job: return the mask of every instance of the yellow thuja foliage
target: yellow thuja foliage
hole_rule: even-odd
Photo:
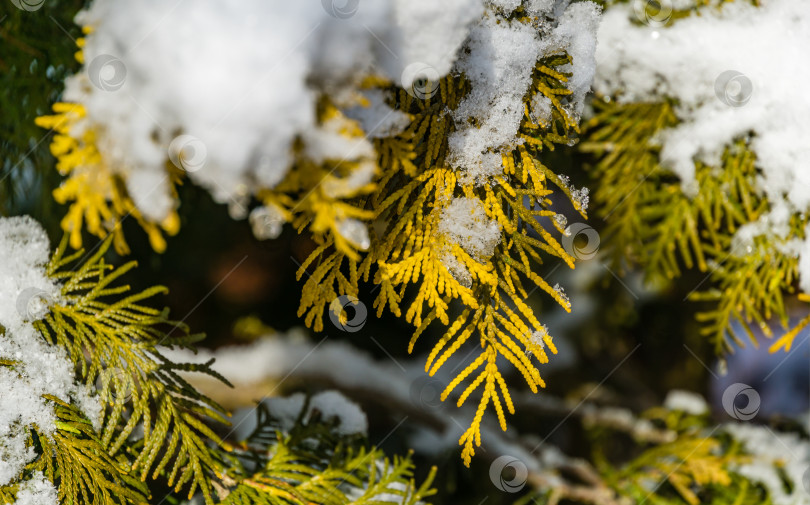
[[[775,316],[786,328],[789,321],[787,303],[794,291],[798,273],[798,258],[785,241],[757,235],[749,242],[734,237],[742,227],[756,223],[772,209],[771,205],[755,186],[758,174],[754,154],[742,139],[725,150],[720,167],[695,162],[697,189],[694,196],[686,196],[675,174],[660,165],[655,139],[662,130],[678,123],[670,102],[615,104],[600,98],[595,100],[596,114],[586,125],[586,140],[579,145],[582,150],[596,155],[597,160],[592,169],[592,176],[600,182],[593,195],[600,216],[606,221],[605,234],[618,267],[626,261],[642,265],[649,280],[660,282],[680,277],[682,268],[706,271],[706,279],[688,297],[693,300],[711,302],[712,308],[697,315],[703,325],[702,334],[711,338],[717,353],[732,349],[731,343],[744,344],[731,325],[739,322],[745,334],[757,346],[753,331],[756,327],[769,338],[773,335],[768,323]],[[771,346],[771,351],[789,349],[798,331],[810,322],[807,318]],[[790,237],[803,238],[809,217],[796,214],[790,218]]]
[[[267,206],[274,209],[284,222],[289,222],[300,232],[308,228],[317,241],[327,241],[351,258],[359,259],[358,250],[365,250],[369,244],[353,242],[341,229],[341,224],[357,220],[367,221],[373,217],[373,212],[346,200],[356,196],[367,194],[374,190],[375,184],[370,179],[379,171],[375,159],[362,155],[355,159],[330,159],[317,163],[303,155],[303,145],[297,145],[296,150],[298,155],[295,162],[282,182],[274,188],[262,190],[256,196]],[[324,99],[319,106],[319,116],[321,125],[349,139],[362,140],[366,135],[357,121],[346,117],[338,108]]]
[[[419,337],[434,323],[445,328],[443,335],[434,346],[426,363],[426,371],[433,376],[462,345],[471,340],[479,343],[481,351],[447,386],[440,397],[444,400],[457,391],[459,407],[474,393],[481,393],[473,420],[460,440],[466,465],[481,442],[481,420],[488,406],[493,406],[502,429],[506,429],[505,411],[515,413],[504,375],[495,363],[500,355],[517,369],[533,392],[545,386],[532,356],[540,363],[548,362],[547,350],[557,353],[551,338],[525,301],[529,294],[528,283],[544,291],[570,312],[570,303],[563,293],[535,273],[536,265],[545,263],[544,254],[557,257],[573,268],[574,259],[537,220],[546,216],[561,233],[562,221],[556,219],[549,196],[556,190],[568,196],[584,217],[585,211],[573,197],[568,183],[538,160],[543,149],[553,149],[555,144],[567,144],[578,127],[562,103],[570,92],[565,87],[567,75],[557,69],[570,62],[570,57],[562,52],[537,61],[531,88],[527,90],[524,115],[515,147],[502,154],[502,173],[487,184],[463,183],[460,170],[447,163],[448,136],[456,129],[447,109],[454,110],[471,88],[464,76],[448,76],[436,83],[436,93],[423,99],[391,86],[389,105],[411,115],[410,125],[400,134],[375,140],[382,176],[373,194],[365,200],[365,207],[372,210],[381,227],[371,230],[369,251],[360,262],[331,247],[328,241],[320,245],[300,268],[299,277],[316,264],[305,284],[299,312],[315,330],[321,331],[324,308],[340,295],[357,296],[359,278],[381,285],[374,306],[380,316],[386,309],[417,327],[409,345],[411,351]],[[480,203],[487,221],[497,224],[500,240],[490,257],[471,254],[440,229],[443,214],[458,197]],[[531,98],[540,92],[554,104],[550,123],[536,124]],[[405,292],[413,285],[417,295],[406,301]],[[461,305],[461,313],[454,316],[453,301]]]
[[[79,134],[74,130],[86,114],[83,105],[59,102],[53,105],[55,115],[36,118],[37,125],[55,131],[50,148],[53,155],[58,159],[57,170],[68,178],[54,192],[54,197],[57,202],[64,204],[70,203],[68,212],[61,224],[63,229],[70,234],[70,244],[74,249],[82,246],[82,232],[85,223],[89,232],[102,238],[112,232],[115,249],[121,254],[129,251],[121,227],[122,220],[128,216],[134,217],[147,233],[152,247],[159,252],[165,251],[166,243],[160,229],[172,235],[179,231],[179,218],[176,212],[172,212],[160,223],[151,222],[144,217],[127,194],[123,178],[112,170],[98,151],[96,143],[96,131],[87,128]],[[168,175],[177,183],[176,171]]]
[[[702,503],[699,493],[720,496],[727,494],[738,500],[733,503],[751,503],[761,493],[749,492],[750,482],[732,470],[751,459],[740,452],[739,444],[725,440],[729,437],[717,434],[715,429],[706,434],[696,430],[679,434],[677,440],[647,449],[622,469],[611,476],[614,485],[622,494],[638,500],[654,503],[685,503],[695,505]],[[667,485],[671,488],[679,500],[667,495]]]
[[[58,160],[56,167],[59,172],[68,178],[53,193],[54,199],[61,204],[69,204],[69,211],[60,224],[69,235],[71,248],[77,249],[82,246],[82,232],[85,224],[88,231],[102,239],[112,233],[115,250],[122,254],[129,253],[129,248],[124,237],[121,224],[126,217],[132,216],[147,233],[151,245],[157,252],[163,252],[167,246],[162,231],[174,236],[179,231],[180,221],[176,212],[172,211],[159,224],[148,220],[135,205],[125,189],[125,179],[108,164],[97,148],[97,131],[82,124],[87,112],[81,104],[57,102],[53,106],[54,115],[37,117],[35,121],[38,126],[48,129],[54,133],[50,151]],[[168,167],[167,177],[172,183],[172,193],[176,196],[174,185],[180,183],[179,172]],[[84,63],[83,50],[85,38],[78,38],[77,43],[80,49],[74,56],[80,62]],[[86,35],[92,31],[88,26],[82,30]]]
[[[167,246],[161,230],[173,236],[179,231],[180,221],[175,209],[160,223],[152,222],[141,213],[127,193],[125,175],[112,170],[97,148],[97,131],[82,122],[86,114],[82,104],[56,103],[53,108],[56,114],[37,118],[36,123],[55,132],[50,152],[58,159],[57,169],[68,178],[54,192],[54,198],[60,203],[69,203],[70,207],[61,227],[70,234],[72,247],[81,248],[83,223],[90,233],[103,238],[109,233],[113,234],[116,251],[122,254],[129,252],[120,224],[128,216],[135,218],[148,235],[152,247],[158,252],[163,252]],[[317,163],[304,157],[302,145],[297,145],[296,161],[283,181],[272,189],[258,190],[257,197],[277,212],[280,222],[290,222],[300,231],[306,228],[316,237],[328,236],[340,250],[356,258],[358,249],[364,249],[368,244],[358,244],[346,239],[339,229],[340,225],[350,219],[368,220],[373,212],[345,203],[346,198],[369,193],[375,187],[372,182],[363,183],[377,172],[375,160],[361,157],[356,160],[327,160]],[[365,136],[358,122],[345,117],[335,106],[324,102],[319,111],[321,123],[348,138],[361,139]],[[172,195],[177,198],[174,185],[182,183],[184,172],[167,161],[166,176],[172,183]]]

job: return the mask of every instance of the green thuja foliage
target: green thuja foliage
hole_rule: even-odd
[[[756,187],[755,157],[743,137],[727,148],[718,167],[695,162],[696,186],[684,189],[673,172],[660,165],[658,137],[663,131],[678,125],[674,101],[666,99],[656,102],[619,102],[598,95],[593,102],[595,112],[583,129],[582,151],[595,155],[596,161],[590,171],[593,181],[596,215],[606,221],[607,242],[616,268],[641,265],[649,281],[661,284],[681,276],[682,270],[695,268],[707,275],[687,298],[708,303],[710,308],[698,314],[702,335],[707,336],[718,354],[730,350],[733,342],[742,347],[744,336],[756,345],[755,328],[770,338],[773,333],[766,322],[775,317],[787,328],[786,298],[793,294],[797,271],[797,259],[782,240],[756,237],[753,246],[732,241],[735,234],[742,226],[755,222],[771,210],[770,204]],[[730,0],[696,0],[690,4],[673,6],[671,2],[636,2],[634,22],[642,24],[643,12],[667,26],[707,9],[719,8]],[[803,237],[806,216],[795,215],[791,221],[791,237]],[[773,345],[772,349],[790,348],[796,329]],[[606,0],[604,6],[627,2]],[[739,322],[742,331],[731,328]]]
[[[0,107],[0,212],[5,215],[24,212],[40,217],[47,216],[57,220],[63,212],[49,196],[50,189],[58,184],[60,177],[54,169],[54,160],[49,151],[49,135],[33,123],[34,119],[50,110],[50,105],[60,97],[62,81],[80,67],[74,56],[76,49],[74,40],[81,36],[81,29],[73,23],[74,14],[87,3],[83,0],[45,0],[38,11],[28,11],[18,8],[10,1],[0,2]],[[39,2],[29,2],[35,7]]]
[[[165,313],[141,304],[144,300],[166,290],[159,286],[136,294],[128,294],[129,287],[114,282],[135,266],[133,261],[115,269],[103,259],[112,241],[106,240],[94,255],[74,270],[64,268],[82,256],[83,250],[65,257],[67,241],[63,240],[48,268],[47,275],[62,281],[62,298],[52,305],[49,314],[35,326],[53,344],[64,347],[79,369],[79,376],[88,386],[100,381],[99,396],[106,405],[101,422],[100,441],[111,456],[129,452],[132,473],[143,479],[150,475],[153,479],[165,472],[170,486],[178,490],[189,484],[189,495],[199,488],[207,496],[211,494],[210,478],[221,466],[216,448],[223,448],[223,442],[202,420],[227,422],[220,406],[200,394],[179,375],[179,371],[197,371],[221,378],[207,366],[174,364],[160,354],[157,346],[185,346],[200,339],[202,335],[190,335],[184,325],[168,320]],[[130,438],[136,428],[143,429],[144,437],[133,445]]]
[[[108,237],[94,253],[75,252],[66,256],[67,239],[62,240],[47,269],[48,276],[61,282],[61,292],[35,326],[49,343],[64,348],[76,368],[77,378],[91,388],[102,405],[101,419],[95,425],[78,407],[49,396],[57,419],[54,433],[32,429],[31,444],[37,456],[24,470],[27,476],[39,471],[56,486],[60,504],[139,504],[151,502],[150,483],[155,480],[190,499],[198,493],[207,504],[219,503],[236,504],[248,503],[306,505],[321,503],[328,505],[387,503],[385,496],[404,497],[404,503],[412,504],[431,494],[429,487],[432,475],[418,489],[412,479],[413,465],[408,457],[388,460],[379,449],[367,448],[363,439],[343,440],[331,434],[329,423],[312,420],[304,427],[301,422],[287,435],[278,430],[269,437],[261,428],[245,442],[234,447],[215,432],[228,425],[227,415],[219,405],[199,392],[183,377],[189,374],[204,374],[228,382],[211,368],[212,361],[201,365],[173,362],[161,353],[161,346],[190,347],[203,336],[191,334],[184,324],[170,320],[166,312],[148,306],[145,301],[166,290],[161,286],[134,293],[120,279],[135,267],[135,261],[116,267],[104,261],[113,239]],[[15,482],[0,488],[0,503],[14,503],[20,485]],[[262,411],[259,427],[266,429],[268,416]],[[14,361],[4,360],[0,366],[14,366]]]
[[[787,303],[794,293],[799,259],[787,247],[786,241],[767,236],[756,236],[750,244],[735,239],[735,234],[744,226],[755,223],[771,210],[771,205],[756,187],[757,170],[754,155],[742,138],[726,150],[718,167],[695,162],[696,188],[683,188],[674,173],[660,164],[659,147],[654,140],[665,129],[678,124],[672,102],[618,104],[599,97],[594,102],[596,113],[586,125],[585,140],[579,147],[597,158],[590,172],[595,180],[593,198],[597,205],[596,212],[606,223],[606,242],[618,268],[633,264],[642,266],[649,281],[666,282],[681,276],[683,269],[696,269],[705,273],[704,281],[688,296],[691,300],[711,303],[708,308],[697,316],[703,327],[701,333],[710,339],[718,353],[730,350],[732,342],[742,346],[746,336],[756,344],[755,328],[771,337],[768,321],[775,317],[786,327],[788,323]],[[803,239],[807,216],[796,215],[791,218],[789,236]],[[774,344],[773,349],[789,348],[794,331]],[[735,322],[741,323],[742,335],[732,329]]]
[[[259,404],[257,428],[231,455],[232,466],[226,481],[233,488],[221,489],[225,498],[221,503],[234,504],[259,504],[276,505],[302,503],[315,503],[328,505],[388,503],[394,501],[408,505],[414,505],[424,498],[433,494],[430,486],[435,474],[435,467],[421,486],[417,487],[412,479],[413,465],[409,459],[397,457],[390,461],[379,449],[358,448],[358,436],[337,436],[329,423],[314,415],[308,420],[305,415],[309,410],[305,403],[293,428],[285,431],[265,406]],[[263,449],[271,446],[270,452]]]
[[[124,458],[117,458],[108,452],[89,421],[77,408],[52,397],[57,418],[58,431],[50,437],[41,435],[37,437],[42,455],[31,469],[39,469],[53,482],[58,482],[60,497],[63,503],[112,504],[143,503],[147,501],[148,491],[145,485],[130,473],[128,464]]]

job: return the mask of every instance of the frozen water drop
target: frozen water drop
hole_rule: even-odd
[[[263,206],[255,209],[250,213],[249,220],[254,236],[260,240],[275,239],[280,235],[285,221],[281,212],[274,206]]]

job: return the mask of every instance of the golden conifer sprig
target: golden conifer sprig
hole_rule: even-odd
[[[452,75],[439,80],[436,93],[423,99],[392,86],[390,105],[412,116],[411,124],[399,135],[374,140],[383,176],[365,205],[385,227],[379,234],[372,229],[369,253],[359,263],[324,243],[314,251],[298,272],[301,277],[311,265],[316,265],[305,283],[299,312],[317,330],[321,330],[323,310],[338,295],[356,296],[359,277],[381,285],[374,304],[379,316],[386,309],[417,327],[408,348],[411,352],[417,340],[432,323],[447,327],[428,357],[425,370],[433,376],[460,347],[475,338],[481,345],[480,352],[442,392],[443,401],[455,392],[459,407],[474,393],[481,394],[474,419],[461,439],[463,459],[467,465],[480,442],[480,426],[487,407],[493,406],[502,429],[506,429],[505,411],[515,413],[505,378],[495,363],[500,355],[513,364],[533,391],[545,385],[531,356],[541,363],[548,362],[547,350],[557,352],[550,336],[524,300],[535,287],[544,291],[568,311],[571,305],[562,291],[548,284],[535,270],[544,260],[544,252],[573,267],[574,259],[538,220],[546,217],[562,233],[564,224],[551,209],[550,194],[558,190],[569,198],[584,217],[585,209],[574,196],[566,178],[555,174],[539,160],[542,150],[569,143],[579,128],[564,103],[570,92],[565,86],[568,75],[557,69],[572,61],[568,55],[561,53],[545,57],[536,64],[531,89],[526,91],[525,112],[515,146],[502,154],[502,173],[485,184],[460,182],[461,172],[447,162],[449,136],[455,129],[451,114],[471,88],[464,75]],[[452,200],[460,196],[482,202],[487,217],[500,227],[500,242],[491,258],[476,258],[438,230],[442,214]],[[532,97],[539,93],[551,101],[554,110],[547,124],[534,119],[541,115],[532,110]],[[470,275],[465,279],[448,266],[448,257]],[[405,300],[405,291],[412,285],[418,287],[414,299]],[[462,306],[460,315],[452,316],[454,302]]]
[[[566,67],[572,59],[563,52],[544,56],[533,69],[532,81],[524,100],[525,113],[513,146],[501,148],[502,172],[477,183],[468,180],[463,170],[448,163],[448,137],[456,128],[451,113],[470,91],[471,83],[461,74],[439,79],[437,92],[424,98],[370,76],[364,86],[389,92],[388,105],[411,116],[410,126],[392,136],[373,139],[377,159],[309,160],[303,137],[293,147],[293,165],[280,185],[256,193],[269,216],[268,236],[277,233],[279,223],[290,222],[298,231],[309,230],[319,246],[299,270],[299,277],[311,267],[313,271],[304,285],[299,313],[308,325],[320,331],[325,307],[341,295],[357,296],[360,277],[382,285],[374,307],[403,316],[417,328],[409,348],[431,323],[448,327],[428,359],[426,370],[433,375],[465,342],[478,338],[482,351],[442,395],[445,399],[465,382],[466,388],[457,392],[459,405],[474,393],[481,395],[476,417],[462,439],[464,461],[468,463],[480,438],[480,423],[488,405],[494,406],[500,426],[506,428],[505,410],[514,412],[504,377],[494,362],[502,355],[515,366],[533,391],[544,385],[531,355],[542,363],[548,360],[547,351],[556,352],[552,339],[524,300],[534,289],[541,289],[569,311],[568,298],[534,271],[549,256],[556,256],[573,268],[573,259],[549,230],[564,231],[564,219],[551,209],[551,193],[560,191],[584,217],[586,209],[565,178],[556,174],[540,162],[541,151],[572,142],[579,129],[569,107]],[[95,146],[92,124],[83,138],[73,138],[64,124],[82,120],[80,105],[58,104],[55,116],[40,118],[40,125],[57,129],[52,148],[66,174],[64,201],[71,202],[70,219],[62,223],[75,247],[81,239],[80,231],[83,218],[91,232],[101,235],[112,229],[118,252],[126,251],[120,231],[120,219],[137,210],[128,205],[123,177],[107,167]],[[443,211],[457,198],[465,198],[483,208],[486,218],[499,229],[500,241],[488,258],[469,253],[439,229]],[[324,96],[317,107],[319,127],[353,140],[365,139],[366,132]],[[157,251],[165,246],[157,223],[143,222]],[[374,219],[380,230],[370,229],[368,238],[343,231]],[[551,104],[551,116],[534,108],[537,94]],[[404,302],[405,291],[411,284],[418,287],[415,299]],[[519,8],[510,16],[515,21],[532,23]],[[162,227],[172,234],[178,221],[172,216]],[[460,315],[454,315],[453,303],[464,306]],[[538,220],[548,221],[551,226],[540,226]],[[369,249],[364,259],[358,252]]]
[[[50,147],[51,152],[58,160],[56,167],[59,172],[68,178],[53,192],[54,199],[61,204],[69,204],[68,212],[61,222],[62,229],[70,235],[70,244],[75,250],[82,246],[82,231],[85,227],[92,234],[102,238],[110,234],[114,237],[115,250],[126,255],[129,251],[121,226],[122,221],[129,216],[135,219],[148,235],[151,246],[158,252],[165,251],[166,244],[163,232],[173,235],[179,231],[180,222],[177,213],[173,211],[159,224],[146,219],[128,194],[122,176],[112,169],[97,148],[96,130],[85,128],[80,136],[72,133],[86,116],[86,109],[80,104],[58,102],[53,105],[54,115],[37,117],[35,121],[38,126],[52,130],[54,134]],[[167,166],[167,178],[172,181],[172,194],[177,197],[173,186],[181,182],[178,171]]]
[[[372,178],[379,172],[375,159],[364,156],[348,159],[327,159],[316,163],[306,155],[303,143],[299,141],[294,148],[295,155],[294,162],[284,179],[275,188],[260,190],[256,197],[266,206],[272,207],[278,213],[282,223],[289,222],[300,233],[306,230],[320,243],[328,242],[347,256],[356,260],[360,258],[359,252],[367,248],[368,244],[357,243],[346,237],[340,228],[342,223],[351,220],[366,222],[373,217],[373,213],[363,207],[355,197],[371,193],[376,188]],[[326,96],[319,101],[317,113],[319,123],[337,131],[344,137],[359,142],[364,141],[366,135],[359,122],[344,115]]]

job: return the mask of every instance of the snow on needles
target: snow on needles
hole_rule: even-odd
[[[492,256],[501,236],[500,228],[497,222],[488,218],[483,204],[478,198],[460,197],[452,200],[443,210],[437,233],[444,236],[447,242],[458,245],[468,254],[477,261],[484,263]],[[454,255],[448,246],[441,253],[441,261],[452,275],[465,286],[470,286],[472,281],[471,275],[465,264]]]
[[[479,184],[500,167],[499,149],[513,147],[535,61],[547,50],[567,49],[575,58],[572,70],[573,111],[580,110],[594,70],[595,30],[600,8],[588,1],[569,5],[570,0],[384,0],[343,5],[275,0],[201,0],[179,6],[161,1],[95,0],[76,20],[90,29],[83,47],[85,64],[80,73],[66,82],[65,100],[85,105],[86,115],[73,134],[90,127],[96,132],[98,148],[109,167],[125,176],[128,192],[141,212],[152,221],[160,222],[176,205],[165,169],[166,160],[181,156],[195,158],[189,178],[209,189],[218,202],[240,202],[260,188],[274,188],[290,170],[293,140],[302,139],[307,153],[318,159],[357,159],[373,149],[368,139],[401,131],[407,124],[407,116],[386,106],[382,94],[361,90],[360,83],[367,76],[381,76],[407,89],[418,79],[435,80],[451,72],[467,72],[475,88],[454,115],[461,126],[451,139],[451,162]],[[362,124],[367,138],[338,142],[331,131],[319,131],[315,106],[324,94]],[[506,17],[521,5],[534,22],[509,22]],[[172,142],[179,138],[194,140],[193,155]],[[365,112],[356,109],[365,100],[371,104]],[[472,116],[479,120],[480,129],[469,124]],[[368,183],[368,177],[356,182],[358,188]]]
[[[95,0],[89,9],[79,14],[76,21],[92,29],[84,47],[85,65],[81,73],[68,81],[65,98],[85,105],[88,123],[97,127],[100,152],[114,169],[126,174],[128,190],[141,211],[156,222],[164,218],[174,205],[165,171],[168,147],[179,132],[200,140],[206,149],[204,164],[188,174],[191,179],[208,188],[219,202],[241,197],[254,185],[271,188],[284,178],[291,161],[291,143],[301,133],[316,130],[315,106],[320,93],[328,93],[333,100],[358,100],[355,91],[361,78],[377,72],[400,84],[409,65],[419,64],[446,75],[466,35],[468,24],[483,12],[482,0],[454,0],[450,2],[395,0],[364,2],[348,13],[319,2],[292,2],[280,0],[201,0],[180,6],[160,1]],[[336,159],[352,159],[354,147],[338,146],[330,155]],[[412,71],[409,79],[421,77]]]
[[[458,129],[449,137],[450,163],[464,169],[462,182],[486,183],[490,177],[501,173],[501,150],[511,150],[519,141],[517,134],[525,110],[524,98],[530,86],[535,62],[543,56],[558,50],[566,50],[573,58],[573,63],[562,69],[573,74],[567,85],[573,92],[570,108],[577,119],[582,110],[585,95],[590,89],[595,70],[596,34],[601,9],[593,2],[579,2],[567,7],[557,19],[542,16],[536,25],[512,21],[489,12],[473,27],[457,66],[472,82],[472,90],[452,114]],[[518,5],[514,2],[502,0],[494,3],[503,11],[510,12]],[[549,5],[536,5],[538,15],[546,11]],[[558,2],[558,7],[564,7],[569,2]]]
[[[443,210],[439,228],[439,233],[445,234],[451,242],[458,244],[471,256],[482,263],[492,256],[500,238],[500,228],[497,222],[488,218],[482,202],[478,199],[465,197],[459,197],[453,199],[449,205]]]
[[[78,405],[94,424],[98,423],[101,405],[91,397],[88,389],[75,381],[72,363],[62,347],[50,345],[34,327],[33,322],[44,317],[49,304],[59,299],[60,286],[47,277],[45,270],[50,254],[48,237],[37,221],[27,217],[0,218],[0,330],[0,359],[12,361],[14,366],[0,366],[0,477],[0,485],[7,485],[20,476],[25,465],[35,457],[35,452],[29,441],[29,429],[35,426],[40,433],[48,435],[56,429],[53,407],[42,395],[52,395],[64,401]],[[55,492],[39,475],[22,487],[18,497],[18,503],[56,503]]]
[[[530,86],[533,68],[545,45],[534,27],[517,21],[511,22],[493,15],[486,15],[471,31],[468,46],[470,52],[461,57],[458,67],[472,82],[472,90],[453,113],[458,129],[449,137],[450,163],[465,168],[465,174],[469,180],[462,182],[485,181],[485,177],[500,174],[502,161],[497,149],[513,147],[524,111],[523,99]],[[480,125],[475,124],[474,119],[480,120]]]
[[[724,425],[725,431],[742,443],[746,452],[752,456],[749,461],[741,463],[736,471],[753,482],[763,485],[767,489],[770,500],[775,505],[810,505],[810,492],[807,488],[807,474],[810,463],[810,443],[793,433],[778,433],[765,426],[759,426],[749,423],[737,423]],[[794,484],[789,488],[785,484],[785,477]]]
[[[51,483],[41,472],[36,471],[31,478],[21,485],[16,498],[15,505],[56,505],[59,503],[56,488]]]
[[[701,14],[678,20],[668,27],[661,28],[636,24],[631,4],[615,5],[605,12],[598,36],[596,91],[613,97],[620,102],[655,100],[668,96],[677,100],[676,114],[682,122],[661,135],[661,161],[679,176],[686,195],[696,191],[694,160],[717,165],[723,152],[735,139],[746,138],[756,157],[761,174],[758,184],[767,197],[773,210],[760,231],[775,234],[788,230],[787,221],[792,214],[810,211],[810,102],[803,84],[810,81],[810,67],[805,64],[810,43],[810,11],[805,0],[770,0],[757,7],[748,2],[724,2],[721,7],[701,8]],[[810,290],[810,260],[804,252],[801,284],[805,291]]]

